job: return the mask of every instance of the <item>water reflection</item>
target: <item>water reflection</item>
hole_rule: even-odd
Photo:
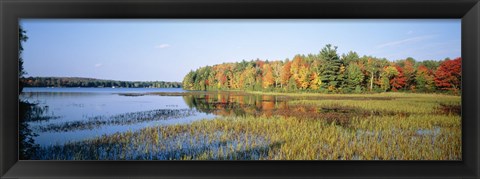
[[[305,97],[297,97],[277,95],[258,95],[239,92],[198,92],[182,96],[186,104],[191,108],[208,114],[212,114],[218,116],[251,116],[258,117],[262,116],[269,117],[274,116],[291,117],[295,117],[299,119],[312,120],[321,120],[347,128],[350,126],[351,120],[354,117],[362,119],[374,115],[396,115],[399,113],[373,110],[368,110],[356,107],[333,104],[326,106],[312,105],[306,104],[288,105],[287,101],[301,100],[308,99]],[[315,100],[322,100],[324,97],[315,97]],[[384,98],[378,98],[381,100],[391,100]],[[332,99],[332,97],[326,97],[324,99]],[[336,97],[336,100],[343,100],[340,98]],[[404,116],[410,115],[405,112]]]
[[[187,95],[183,96],[184,101],[190,108],[194,108],[205,113],[223,116],[232,116],[230,115],[239,116],[252,115],[257,116],[262,115],[271,116],[275,111],[287,109],[288,108],[287,101],[285,96],[263,95],[255,95],[236,92],[226,92],[210,93],[206,92],[201,94],[195,94]]]

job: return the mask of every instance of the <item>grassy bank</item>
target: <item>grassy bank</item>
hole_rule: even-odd
[[[119,133],[87,140],[42,148],[37,159],[78,160],[457,160],[461,159],[461,130],[460,97],[437,94],[413,94],[397,93],[341,95],[313,94],[285,94],[301,97],[287,102],[288,112],[274,111],[271,115],[253,116],[225,116],[212,120],[201,120],[188,124],[148,127],[136,132]]]

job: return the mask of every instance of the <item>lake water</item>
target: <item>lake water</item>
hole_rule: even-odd
[[[82,140],[120,132],[135,131],[150,126],[180,124],[190,123],[196,120],[207,119],[212,119],[218,116],[241,116],[252,115],[256,116],[267,115],[291,115],[292,111],[305,110],[301,109],[288,108],[286,96],[256,95],[239,92],[221,92],[185,91],[179,88],[25,88],[19,99],[35,104],[34,113],[26,117],[30,127],[38,135],[34,141],[43,146],[62,144],[66,142]]]
[[[30,127],[39,135],[35,138],[35,142],[43,146],[54,144],[61,144],[69,141],[73,141],[96,137],[111,134],[118,132],[134,131],[148,126],[187,123],[195,120],[204,119],[210,119],[215,117],[215,115],[196,110],[194,106],[188,106],[183,96],[142,95],[138,96],[122,95],[125,94],[145,94],[157,92],[166,92],[183,93],[184,91],[179,88],[24,88],[23,92],[20,96],[20,100],[26,100],[31,103],[35,103],[44,110],[42,112],[43,120],[29,120]]]
[[[43,146],[62,144],[69,141],[77,141],[121,132],[134,131],[150,126],[180,124],[190,123],[196,120],[207,119],[212,119],[219,116],[245,116],[249,115],[258,116],[269,116],[274,115],[289,116],[302,110],[305,115],[316,113],[299,106],[293,107],[287,105],[287,100],[296,100],[291,97],[272,95],[257,95],[240,92],[220,92],[186,91],[179,88],[25,88],[19,99],[35,104],[31,111],[35,113],[25,117],[31,129],[36,133],[35,142]]]

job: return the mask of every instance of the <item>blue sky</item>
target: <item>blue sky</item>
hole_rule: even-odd
[[[277,60],[291,59],[295,54],[316,54],[327,44],[337,45],[339,54],[355,51],[361,55],[369,55],[386,58],[392,61],[412,57],[419,61],[426,60],[441,60],[447,57],[452,58],[461,56],[461,19],[399,20],[178,20],[81,20],[23,19],[20,23],[27,32],[28,40],[24,46],[24,66],[28,76],[92,77],[102,79],[137,81],[181,81],[186,73],[201,66],[252,59]]]

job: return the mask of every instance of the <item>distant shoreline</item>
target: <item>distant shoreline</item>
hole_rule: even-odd
[[[182,88],[182,82],[151,81],[126,81],[110,80],[90,78],[76,77],[27,77],[25,78],[20,78],[20,82],[22,83],[23,87],[69,87],[102,88]]]
[[[158,88],[156,87],[115,87],[115,88],[109,87],[53,87],[37,86],[28,86],[23,88],[97,88],[102,89],[100,88],[113,89],[117,89],[117,88],[122,89],[145,89],[143,88],[148,89],[153,89]],[[170,87],[173,88],[182,88],[180,87]],[[159,88],[163,88],[164,87],[157,87]]]

